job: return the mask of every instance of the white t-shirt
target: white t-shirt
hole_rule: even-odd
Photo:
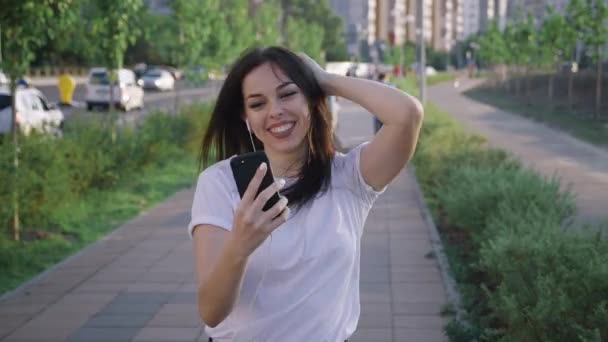
[[[219,341],[256,341],[273,342],[324,341],[333,342],[346,340],[355,331],[360,313],[359,283],[360,273],[360,242],[365,221],[372,205],[382,191],[375,191],[365,183],[360,172],[359,161],[362,144],[352,150],[348,154],[336,153],[333,162],[330,188],[298,211],[293,211],[288,221],[275,230],[251,256],[247,265],[241,289],[235,307],[229,316],[214,328],[206,327],[208,335]],[[189,232],[195,225],[208,224],[231,230],[233,213],[240,198],[228,159],[217,163],[203,171],[199,177],[193,202]],[[256,291],[255,301],[251,304]]]

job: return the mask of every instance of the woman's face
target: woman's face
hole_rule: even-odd
[[[294,153],[301,154],[306,150],[306,137],[310,124],[310,112],[306,98],[298,86],[290,80],[280,68],[274,67],[268,62],[254,69],[244,78],[242,88],[245,107],[245,115],[254,134],[264,145],[266,151],[272,153]]]

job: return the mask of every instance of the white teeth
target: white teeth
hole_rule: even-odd
[[[275,127],[270,130],[273,133],[281,133],[286,131],[290,129],[294,125],[293,123],[289,123],[281,126]]]

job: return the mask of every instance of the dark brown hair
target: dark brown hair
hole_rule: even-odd
[[[326,191],[331,179],[331,164],[335,150],[331,134],[331,117],[327,107],[325,94],[313,72],[296,54],[282,47],[255,47],[245,51],[233,65],[218,95],[201,147],[200,166],[204,167],[217,160],[222,160],[234,155],[253,151],[246,125],[243,119],[245,109],[242,88],[243,79],[254,69],[261,65],[268,63],[282,70],[289,79],[297,85],[307,100],[311,117],[311,124],[307,134],[308,156],[301,169],[297,182],[283,190],[282,194],[288,198],[290,206],[301,207],[321,192]],[[262,143],[254,136],[255,149],[263,149]]]

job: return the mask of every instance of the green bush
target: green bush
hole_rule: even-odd
[[[558,179],[547,180],[531,171],[512,164],[497,162],[493,163],[468,164],[464,166],[457,167],[449,174],[443,188],[450,191],[436,191],[437,200],[442,204],[443,213],[452,225],[471,232],[472,240],[477,243],[491,239],[498,231],[492,229],[491,221],[507,221],[511,218],[530,218],[530,212],[540,212],[546,217],[554,218],[557,225],[574,213],[574,200],[570,193],[561,193]],[[531,228],[523,225],[524,233]],[[555,229],[552,225],[549,229]]]
[[[36,134],[26,137],[20,137],[19,170],[18,177],[14,178],[13,157],[13,147],[9,139],[4,139],[0,146],[0,179],[10,180],[0,184],[0,224],[4,227],[9,227],[12,217],[13,180],[17,179],[21,222],[24,232],[35,230],[53,231],[65,226],[59,218],[64,218],[66,213],[65,207],[71,207],[88,192],[112,189],[120,181],[131,178],[149,167],[158,167],[187,156],[196,157],[194,146],[199,144],[210,107],[206,105],[194,105],[186,108],[178,115],[168,115],[161,113],[151,113],[136,127],[126,127],[118,130],[116,138],[113,142],[111,131],[106,121],[98,120],[75,119],[68,124],[62,138],[57,138]]]
[[[501,323],[500,341],[608,341],[608,243],[604,240],[590,238],[588,234],[565,232],[546,228],[559,226],[559,222],[543,222],[539,214],[540,221],[520,219],[518,224],[501,225],[497,222],[493,230],[501,233],[486,241],[480,251],[479,268],[487,274],[490,282],[497,285],[488,296],[488,304],[491,309],[493,319]]]
[[[570,224],[575,212],[573,194],[561,190],[558,179],[547,179],[524,167],[517,160],[501,150],[487,148],[484,139],[467,133],[447,114],[428,104],[425,109],[425,119],[414,159],[416,174],[439,228],[454,276],[458,283],[469,325],[465,326],[454,320],[445,328],[452,341],[469,341],[473,339],[484,341],[608,341],[608,241]],[[400,86],[413,94],[413,79],[400,81]]]
[[[210,107],[207,103],[183,107],[179,115],[150,114],[135,128],[126,127],[118,130],[114,141],[107,121],[72,118],[67,125],[62,138],[58,138],[35,134],[27,137],[20,137],[19,172],[16,178],[13,165],[13,147],[10,137],[0,137],[0,179],[7,180],[0,183],[0,293],[10,289],[102,235],[134,215],[178,189],[191,184],[196,178],[196,158],[203,132],[207,124]],[[12,241],[9,233],[12,220],[12,203],[15,178],[18,186],[22,242]]]

